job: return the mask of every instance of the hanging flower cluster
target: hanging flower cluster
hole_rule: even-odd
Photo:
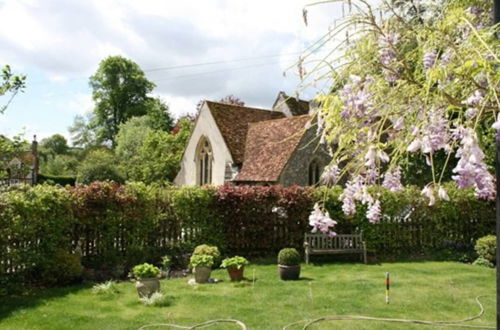
[[[322,178],[323,184],[334,185],[343,180],[347,182],[341,197],[343,213],[353,215],[356,211],[356,202],[367,206],[367,220],[378,223],[382,217],[381,202],[369,193],[371,185],[379,185],[394,192],[403,189],[403,164],[407,153],[424,156],[432,178],[432,182],[422,182],[422,196],[432,205],[440,201],[448,201],[449,197],[443,185],[444,181],[453,179],[459,188],[473,188],[478,198],[491,199],[495,197],[495,181],[488,169],[480,129],[492,122],[500,138],[500,76],[498,72],[500,53],[495,34],[500,28],[494,27],[488,14],[491,10],[491,1],[474,0],[450,1],[431,1],[420,4],[422,10],[414,11],[409,2],[385,2],[376,10],[364,1],[357,2],[352,12],[338,24],[339,28],[331,36],[331,41],[344,34],[346,29],[351,37],[342,56],[324,59],[326,69],[331,68],[332,90],[316,98],[322,106],[318,113],[318,134],[332,153],[334,165],[325,168]],[[457,160],[451,178],[444,170]],[[319,205],[315,214],[319,218]]]
[[[309,217],[309,225],[312,226],[312,233],[320,232],[328,235],[333,238],[336,234],[333,230],[337,222],[330,218],[328,211],[323,212],[320,207],[318,203],[314,204],[314,208]]]

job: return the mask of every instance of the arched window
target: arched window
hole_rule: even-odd
[[[205,137],[201,138],[198,146],[196,158],[197,168],[197,182],[199,185],[212,184],[212,167],[213,155],[211,146],[209,141]]]
[[[309,185],[316,185],[320,180],[320,174],[321,176],[320,170],[320,166],[318,161],[317,160],[313,160],[309,165],[308,172],[308,181]]]

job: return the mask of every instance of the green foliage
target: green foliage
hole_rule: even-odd
[[[71,138],[73,146],[87,148],[98,145],[98,138],[96,135],[96,121],[95,117],[93,113],[88,113],[84,116],[80,115],[75,116],[73,124],[68,129],[69,133],[71,134]]]
[[[169,269],[172,263],[172,258],[166,255],[161,258],[161,265],[164,270],[165,270]]]
[[[58,249],[49,261],[41,267],[41,279],[44,284],[49,285],[64,285],[69,284],[81,279],[83,269],[79,257],[62,249]]]
[[[239,256],[234,256],[236,257],[227,258],[222,261],[221,267],[224,268],[229,269],[233,268],[240,269],[245,266],[249,264],[249,262],[246,258]]]
[[[138,176],[135,180],[140,180],[146,183],[173,181],[180,168],[180,162],[191,133],[192,127],[192,123],[188,121],[183,121],[180,125],[180,129],[177,134],[173,134],[161,131],[156,131],[149,134],[145,140],[139,152],[139,158],[141,165],[138,169]]]
[[[282,265],[291,266],[299,265],[301,260],[300,254],[298,252],[295,248],[285,248],[279,251],[277,260],[278,264]]]
[[[105,149],[98,149],[90,152],[78,167],[77,172],[77,182],[87,184],[96,181],[100,181],[111,180],[117,182],[124,182],[124,176],[120,168],[116,165],[116,160],[112,152]]]
[[[94,111],[96,123],[99,128],[98,132],[101,138],[105,141],[111,141],[114,146],[115,137],[118,132],[120,124],[124,123],[133,116],[141,116],[147,113],[149,100],[148,95],[156,85],[147,79],[144,73],[137,63],[120,56],[111,56],[101,61],[98,69],[94,75],[90,77],[90,85],[93,91],[92,95],[95,103],[95,107]]]
[[[0,106],[0,114],[4,113],[6,109],[12,100],[15,95],[20,91],[22,91],[25,87],[26,75],[15,75],[13,74],[9,65],[5,65],[2,70],[0,78],[0,97],[8,93],[11,93],[11,96],[7,104]]]
[[[63,186],[63,187],[67,185],[74,186],[76,183],[76,177],[70,176],[59,176],[51,175],[39,174],[38,177],[38,183],[41,184],[59,185]]]
[[[40,150],[43,152],[50,153],[48,154],[54,155],[63,154],[67,153],[69,148],[67,142],[66,138],[60,134],[55,134],[47,138],[42,139],[40,142]]]
[[[174,120],[169,112],[169,108],[161,98],[150,98],[147,105],[148,109],[147,114],[148,123],[152,130],[169,132],[173,129],[174,125]]]
[[[216,264],[220,262],[221,256],[219,249],[215,246],[205,245],[207,244],[203,244],[196,247],[193,252],[193,255],[208,255],[213,257],[213,260]]]
[[[482,257],[478,257],[473,263],[473,265],[490,268],[494,268],[494,264],[490,261]]]
[[[159,268],[147,263],[143,263],[145,264],[137,265],[135,266],[132,271],[133,275],[138,279],[153,278],[157,277],[160,273],[160,269]]]
[[[78,158],[73,155],[69,154],[62,154],[60,155],[46,155],[41,157],[40,168],[40,172],[50,176],[76,176],[78,166],[80,162],[79,162]]]
[[[496,236],[492,235],[487,235],[478,239],[475,246],[475,250],[481,259],[482,257],[492,263],[496,263],[496,248],[497,250],[496,241]]]
[[[193,254],[190,259],[190,266],[191,268],[202,267],[206,267],[211,268],[214,264],[214,258],[212,255],[194,254]]]

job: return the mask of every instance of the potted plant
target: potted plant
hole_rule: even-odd
[[[293,248],[284,248],[279,252],[278,257],[278,267],[280,278],[283,280],[298,280],[300,275],[300,269],[301,271],[300,263],[301,257],[297,250]]]
[[[243,280],[244,266],[249,264],[248,260],[245,258],[240,256],[236,256],[231,258],[227,258],[222,261],[221,267],[227,269],[229,275],[231,279],[231,281],[239,281]]]
[[[161,273],[159,268],[147,263],[143,263],[145,264],[137,265],[132,269],[132,273],[136,280],[135,284],[138,294],[140,298],[149,297],[155,292],[158,292],[160,288],[160,284],[158,276]]]
[[[210,276],[213,264],[214,264],[214,260],[213,256],[209,255],[193,255],[190,259],[190,266],[193,270],[194,275],[196,283],[206,283]]]
[[[221,255],[219,250],[216,246],[206,245],[208,244],[204,244],[196,246],[192,254],[195,255],[209,255],[213,257],[214,262],[213,266],[217,267],[219,264],[221,259]]]

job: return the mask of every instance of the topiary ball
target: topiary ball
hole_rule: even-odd
[[[299,265],[301,260],[301,257],[298,251],[294,248],[284,248],[279,252],[278,257],[278,264],[282,265],[291,266]]]

